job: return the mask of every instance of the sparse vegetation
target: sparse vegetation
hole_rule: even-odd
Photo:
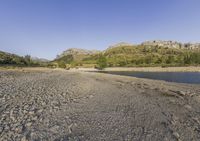
[[[58,67],[61,68],[66,68],[66,65],[64,61],[60,61],[58,64]]]
[[[97,67],[98,69],[102,69],[106,67],[149,67],[160,66],[164,67],[177,66],[191,66],[191,65],[195,66],[200,65],[200,49],[185,49],[173,48],[154,46],[140,45],[136,46],[127,46],[123,46],[111,48],[108,49],[103,52],[99,52],[92,54],[85,54],[77,53],[73,54],[68,54],[59,58],[58,58],[51,62],[43,62],[33,61],[29,55],[22,57],[16,55],[3,52],[0,52],[0,65],[32,66],[55,67],[57,66],[61,68],[66,68],[66,64],[67,65],[73,68],[84,67]]]
[[[152,46],[139,45],[137,46],[124,46],[116,47],[108,49],[103,53],[98,53],[90,55],[76,54],[75,54],[64,56],[54,61],[57,62],[57,63],[62,60],[67,64],[71,64],[71,66],[81,66],[89,65],[96,66],[97,68],[112,67],[149,67],[160,66],[164,67],[177,66],[185,66],[194,65],[192,66],[200,65],[200,50],[198,49],[188,49],[170,48],[166,47]],[[102,63],[104,59],[105,61],[106,59],[106,63]]]
[[[0,65],[6,67],[11,67],[9,66],[16,67],[27,67],[25,66],[34,67],[38,66],[47,67],[48,65],[52,65],[48,62],[44,62],[32,60],[30,55],[28,55],[24,56],[24,57],[13,54],[8,53],[0,51]]]

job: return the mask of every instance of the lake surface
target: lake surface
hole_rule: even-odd
[[[106,73],[120,75],[131,76],[141,78],[146,78],[150,79],[163,80],[171,82],[184,83],[196,84],[200,84],[200,72],[140,72],[124,71],[112,71],[108,72],[104,72]]]

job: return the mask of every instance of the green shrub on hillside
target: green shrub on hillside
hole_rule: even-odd
[[[66,68],[66,65],[64,61],[60,61],[59,63],[58,61],[58,67],[61,68]]]
[[[97,68],[101,70],[107,67],[107,60],[105,56],[101,55],[100,55],[98,60],[97,63]]]

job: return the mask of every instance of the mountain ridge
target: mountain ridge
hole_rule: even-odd
[[[78,54],[89,55],[94,54],[99,52],[101,51],[95,50],[90,50],[79,48],[70,48],[64,51],[59,55],[57,55],[56,59],[58,59],[64,56],[69,55],[80,55]]]
[[[139,44],[133,44],[122,42],[110,46],[106,49],[102,51],[94,50],[90,50],[78,48],[70,48],[64,51],[53,60],[48,62],[46,59],[35,58],[28,55],[23,57],[13,54],[0,51],[0,64],[19,64],[21,65],[42,64],[46,63],[47,65],[52,63],[54,64],[58,64],[62,62],[62,64],[73,64],[73,66],[81,66],[84,64],[89,64],[89,66],[93,67],[97,64],[100,57],[106,58],[109,67],[118,66],[135,66],[146,65],[148,66],[153,64],[160,65],[166,64],[171,65],[184,65],[189,64],[196,65],[200,65],[200,43],[183,43],[175,41],[151,40],[153,41],[146,41]]]
[[[200,43],[194,43],[190,42],[186,43],[176,42],[178,41],[174,41],[168,40],[170,41],[160,40],[153,40],[149,41],[146,41],[141,43],[141,45],[145,45],[158,46],[173,48],[188,49],[196,49],[200,48]]]
[[[144,65],[142,66],[158,65],[156,66],[165,65],[176,65],[181,66],[179,65],[194,64],[192,65],[200,64],[200,44],[198,43],[182,43],[174,41],[173,41],[152,40],[154,41],[147,41],[143,42],[140,44],[132,44],[124,42],[121,42],[117,44],[109,46],[108,48],[102,51],[94,52],[82,49],[75,49],[75,52],[71,51],[71,49],[66,50],[62,55],[62,57],[58,59],[55,59],[54,62],[63,62],[67,64],[75,64],[79,66],[81,64],[94,64],[92,65],[98,64],[98,60],[100,56],[102,56],[107,59],[107,63],[109,67],[122,66],[139,66]]]
[[[200,49],[200,43],[191,43],[193,42],[184,43],[176,41],[168,40],[148,40],[150,41],[145,41],[139,44],[135,44],[124,42],[120,42],[116,44],[112,45],[111,45],[106,49],[102,51],[96,50],[91,50],[79,48],[70,48],[64,51],[59,55],[55,58],[60,58],[66,55],[72,54],[70,55],[77,54],[81,54],[90,55],[102,52],[105,52],[107,50],[119,47],[132,46],[132,47],[137,46],[151,46],[166,47],[170,48],[185,49]]]

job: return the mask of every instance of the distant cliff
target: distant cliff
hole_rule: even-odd
[[[200,43],[182,43],[174,41],[167,41],[155,40],[153,41],[147,41],[142,43],[141,45],[152,46],[166,47],[171,48],[186,49],[200,49]]]

